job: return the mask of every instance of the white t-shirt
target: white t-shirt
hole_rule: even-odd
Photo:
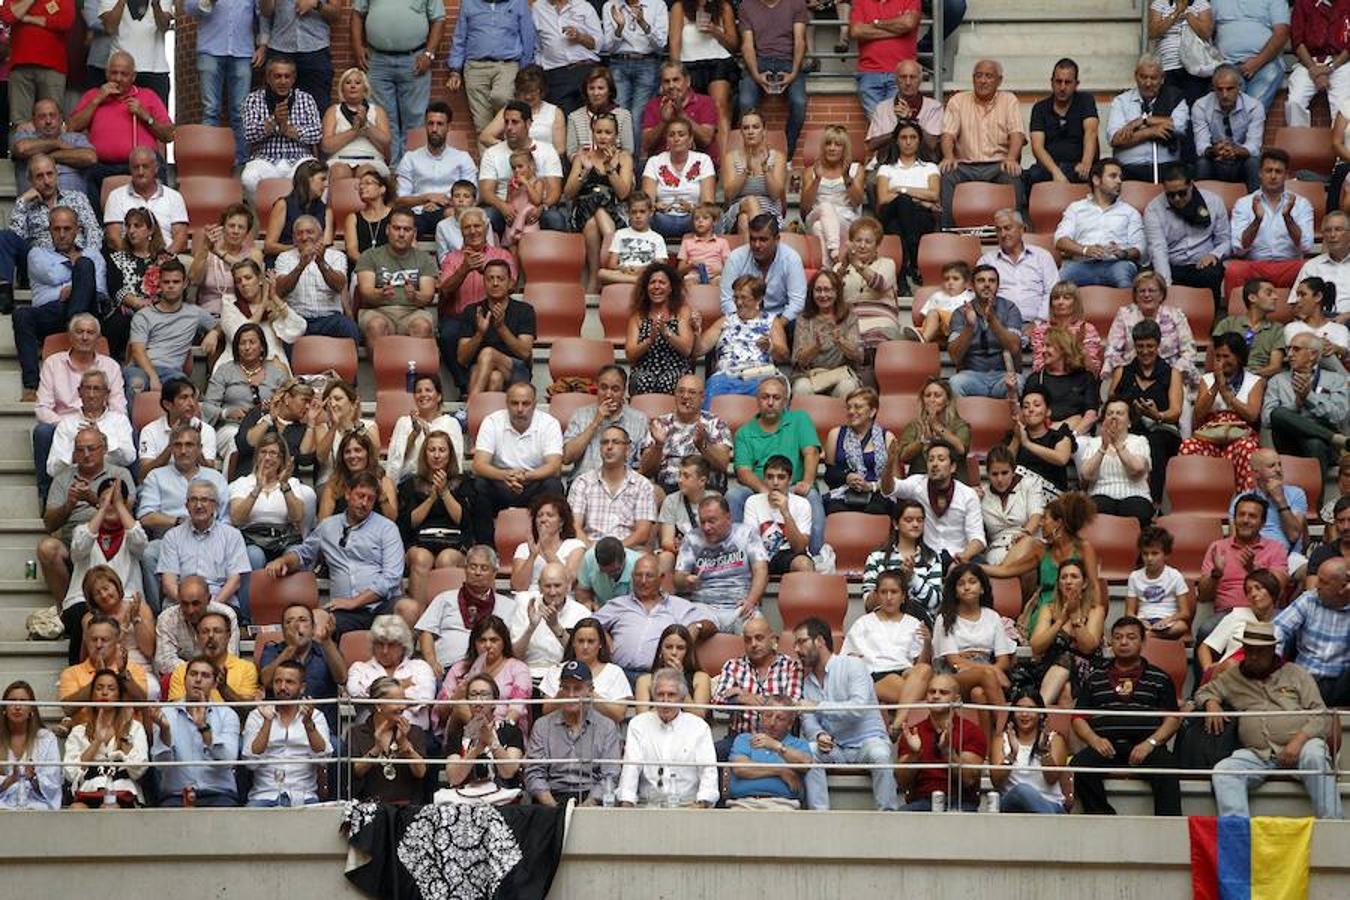
[[[1232,610],[1222,618],[1216,627],[1203,643],[1220,656],[1217,661],[1228,659],[1242,647],[1241,640],[1245,632],[1246,624],[1258,621],[1254,612],[1248,607],[1239,607]]]
[[[412,431],[412,417],[406,414],[396,421],[388,446],[385,468],[386,473],[396,483],[416,473],[425,434],[419,434],[409,451],[407,447],[408,438]],[[457,419],[448,414],[441,414],[428,423],[430,429],[427,433],[442,431],[449,437],[452,452],[457,461],[464,458],[464,441],[461,427]]]
[[[903,166],[897,163],[880,166],[877,171],[877,181],[886,180],[893,191],[903,187],[925,190],[929,188],[931,177],[941,175],[937,164],[917,160],[912,166]]]
[[[782,513],[770,507],[767,493],[752,496],[746,500],[742,522],[758,532],[769,556],[791,549],[787,541],[783,527],[784,519]],[[809,536],[812,523],[812,511],[809,501],[804,497],[789,491],[788,496],[788,511],[801,534]]]
[[[500,200],[506,200],[508,184],[512,176],[510,161],[510,156],[513,152],[506,142],[502,141],[484,150],[482,154],[479,169],[479,181],[492,180],[496,182],[496,194]],[[560,158],[556,149],[549,144],[536,142],[531,149],[535,163],[537,176],[541,178],[557,177],[562,178],[563,172]]]
[[[111,51],[121,50],[127,52],[135,61],[136,70],[140,72],[167,73],[172,69],[165,50],[165,33],[158,30],[153,12],[148,5],[140,21],[133,18],[129,5],[123,11],[117,33],[112,36]],[[116,6],[117,0],[100,0],[99,15],[109,12]],[[160,0],[160,8],[172,19],[174,12],[173,0]]]
[[[948,655],[972,651],[982,651],[996,657],[1016,653],[1016,646],[1003,626],[1002,617],[992,608],[982,608],[979,619],[968,620],[958,615],[950,632],[945,629],[940,615],[935,624],[933,636],[933,655],[935,659]]]
[[[705,153],[694,151],[689,152],[683,170],[678,169],[671,161],[670,154],[668,150],[648,159],[644,167],[642,177],[654,179],[657,189],[657,199],[658,203],[683,202],[691,208],[699,203],[703,179],[716,177],[716,169],[710,157]]]
[[[1183,576],[1178,570],[1170,566],[1165,566],[1157,578],[1149,577],[1143,567],[1130,573],[1127,584],[1127,597],[1134,597],[1139,599],[1138,617],[1146,622],[1152,622],[1175,614],[1178,609],[1178,597],[1186,593],[1189,589]]]
[[[640,232],[630,227],[617,229],[613,236],[609,250],[617,256],[619,268],[636,267],[645,267],[653,262],[667,260],[669,256],[665,238],[650,229]]]
[[[533,469],[541,465],[545,457],[554,455],[561,456],[563,451],[562,430],[556,418],[537,409],[530,424],[523,434],[515,431],[511,424],[509,410],[499,410],[491,413],[480,424],[475,444],[475,452],[482,451],[489,454],[492,464],[501,468]]]
[[[139,441],[139,454],[141,460],[157,457],[169,444],[170,432],[166,418],[162,416],[147,425],[141,430]],[[217,451],[217,436],[214,427],[200,419],[194,419],[193,424],[200,430],[203,458],[215,460]]]
[[[104,214],[104,224],[124,225],[126,213],[133,208],[148,208],[159,225],[166,245],[172,243],[172,225],[179,223],[187,224],[189,220],[186,204],[180,192],[160,184],[156,192],[148,200],[135,193],[132,184],[128,183],[109,192]]]
[[[579,549],[584,551],[587,547],[584,542],[576,538],[568,538],[561,542],[557,555],[564,563]],[[531,588],[537,588],[540,575],[547,562],[541,554],[535,558],[532,569],[531,578]],[[513,560],[523,560],[529,558],[529,543],[522,542],[517,547],[513,555]]]
[[[934,312],[955,312],[968,303],[974,300],[974,292],[968,289],[956,295],[948,295],[945,291],[939,290],[929,295],[920,311],[921,315],[926,316]]]
[[[272,526],[285,526],[289,521],[285,498],[279,489],[275,487],[260,493],[253,506],[246,524],[258,524]],[[311,487],[292,477],[289,481],[290,488],[303,505],[305,512],[301,527],[302,533],[307,532],[313,524],[316,513],[316,493]],[[228,500],[232,501],[245,497],[251,493],[256,485],[256,476],[251,474],[236,479],[229,484]]]
[[[877,673],[910,669],[919,658],[924,647],[920,621],[911,615],[902,615],[898,621],[883,619],[875,613],[869,613],[859,618],[850,628],[843,642],[841,653],[861,657],[867,664],[870,672]]]
[[[533,679],[542,679],[550,669],[561,664],[564,652],[564,646],[545,623],[541,622],[531,635],[524,660],[529,668]],[[515,593],[511,620],[506,620],[514,641],[528,630],[530,605],[541,600],[539,592],[533,590]],[[558,615],[558,622],[565,629],[571,630],[577,623],[591,615],[591,611],[569,596]]]
[[[1284,330],[1286,345],[1290,343],[1295,336],[1305,333],[1312,333],[1324,339],[1341,348],[1350,348],[1350,328],[1337,322],[1329,320],[1321,326],[1315,329],[1302,321],[1292,321],[1285,325]]]
[[[601,701],[614,701],[631,698],[633,694],[626,675],[620,667],[612,663],[605,663],[598,676],[593,678],[594,698]],[[556,696],[559,690],[561,666],[556,664],[546,672],[539,686],[539,691],[543,696],[551,698]]]

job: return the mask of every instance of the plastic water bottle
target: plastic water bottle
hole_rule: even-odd
[[[19,778],[17,782],[18,792],[18,807],[22,809],[27,807],[30,795],[30,783],[27,776],[20,767],[19,770]]]
[[[658,771],[655,789],[650,798],[650,806],[661,808],[668,806],[668,799],[665,788],[665,774],[664,767],[659,767]]]
[[[611,808],[616,806],[616,795],[614,781],[611,776],[605,776],[603,783],[602,796],[602,807]]]
[[[410,394],[414,392],[415,383],[418,375],[415,361],[409,360],[407,363],[407,372],[405,380],[405,384],[406,392]]]

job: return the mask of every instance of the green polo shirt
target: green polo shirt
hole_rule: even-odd
[[[762,478],[764,466],[768,459],[776,455],[783,455],[792,462],[793,468],[791,479],[794,483],[803,479],[802,451],[807,448],[820,446],[815,428],[808,414],[799,410],[789,410],[784,412],[777,428],[771,432],[766,432],[761,426],[758,415],[736,431],[734,438],[734,468],[744,467],[752,469],[756,476]]]
[[[1231,332],[1242,335],[1249,346],[1247,369],[1254,372],[1268,366],[1273,351],[1285,349],[1286,344],[1282,325],[1268,320],[1254,333],[1246,316],[1231,315],[1222,319],[1214,326],[1212,334],[1215,336]]]

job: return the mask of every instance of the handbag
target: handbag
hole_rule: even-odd
[[[33,611],[27,618],[26,625],[29,640],[59,640],[64,636],[65,630],[58,607],[54,605]]]
[[[1189,24],[1183,20],[1179,43],[1179,56],[1183,67],[1190,75],[1206,78],[1210,77],[1218,67],[1224,63],[1224,57],[1213,43],[1199,36]]]
[[[291,547],[301,543],[302,538],[298,530],[291,526],[284,527],[259,524],[250,524],[241,529],[241,533],[246,543],[258,547],[269,561],[279,558]]]
[[[445,550],[452,549],[460,549],[463,542],[462,534],[459,529],[440,527],[425,527],[417,530],[414,535],[414,543],[436,555]]]
[[[804,377],[809,383],[812,393],[819,394],[833,389],[841,382],[851,378],[856,382],[858,380],[856,375],[849,366],[838,366],[831,368],[818,368],[808,370]]]

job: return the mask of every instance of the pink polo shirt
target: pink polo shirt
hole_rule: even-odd
[[[111,98],[100,104],[94,113],[87,132],[100,162],[112,164],[126,164],[133,147],[147,146],[158,151],[159,142],[143,121],[131,114],[126,107],[126,100],[135,97],[157,123],[171,123],[170,118],[164,105],[152,90],[142,87],[133,87],[125,97]],[[100,93],[97,87],[84,92],[75,110],[76,114],[95,101]]]
[[[448,299],[442,298],[439,311],[442,316],[457,315],[473,304],[480,302],[485,298],[485,288],[482,274],[478,271],[469,271],[463,280],[455,296]],[[462,249],[447,254],[441,265],[438,281],[442,282],[459,269],[464,258],[464,253]],[[511,276],[514,281],[517,275],[514,257],[509,250],[490,245],[485,248],[484,255],[486,261],[499,260],[507,262],[511,269]]]
[[[70,351],[60,351],[49,356],[42,364],[35,411],[38,421],[55,425],[68,414],[81,412],[82,404],[78,395],[79,382],[85,370],[76,368],[71,362]],[[108,404],[111,409],[126,414],[127,406],[121,369],[111,357],[97,353],[91,367],[102,371],[106,376],[110,390]]]
[[[1224,558],[1224,572],[1216,588],[1214,604],[1215,612],[1224,612],[1237,608],[1249,606],[1243,587],[1247,572],[1241,564],[1239,558],[1241,550],[1231,536],[1212,543],[1205,555],[1201,568],[1201,574],[1212,572],[1216,553],[1222,553]],[[1253,568],[1262,568],[1280,572],[1287,572],[1288,556],[1283,544],[1262,537],[1254,546]]]

